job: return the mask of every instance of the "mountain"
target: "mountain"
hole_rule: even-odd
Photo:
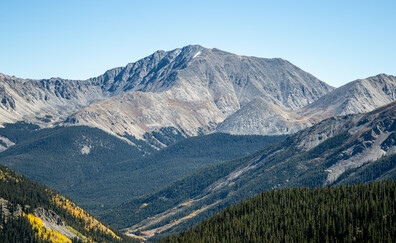
[[[188,138],[159,151],[149,147],[139,148],[128,143],[99,129],[83,126],[60,127],[40,129],[35,125],[23,123],[15,124],[5,124],[5,128],[0,128],[0,136],[9,138],[15,145],[0,153],[0,163],[9,167],[35,180],[59,191],[72,199],[82,207],[92,212],[98,212],[116,206],[131,197],[147,194],[202,167],[246,155],[260,149],[269,144],[283,140],[285,136],[234,136],[220,133]]]
[[[329,118],[311,127],[296,133],[282,142],[268,146],[262,150],[241,159],[234,160],[198,170],[192,174],[173,183],[155,192],[142,196],[133,198],[101,215],[101,219],[113,226],[120,228],[127,228],[126,231],[140,234],[145,237],[151,237],[157,234],[165,234],[179,231],[205,218],[212,213],[229,205],[267,190],[287,187],[306,186],[311,187],[336,184],[356,180],[356,174],[364,175],[361,182],[396,178],[395,168],[396,164],[395,154],[396,150],[396,101],[370,112],[352,115]]]
[[[285,189],[268,191],[229,207],[216,215],[181,233],[167,237],[159,242],[285,242],[289,241],[304,242],[351,242],[355,241],[360,242],[368,241],[373,242],[391,242],[394,238],[396,223],[391,219],[396,217],[396,207],[394,197],[396,186],[396,181],[385,181],[364,185],[360,184],[340,187],[329,187],[310,189],[305,187],[301,188]]]
[[[52,127],[58,125],[84,125],[96,127],[114,135],[126,138],[132,143],[137,139],[148,141],[150,145],[159,148],[169,146],[175,137],[184,137],[210,133],[215,130],[216,126],[238,110],[258,98],[287,110],[299,109],[311,103],[334,89],[285,60],[277,58],[271,59],[241,56],[215,49],[208,49],[195,44],[170,51],[158,51],[147,57],[123,67],[111,69],[100,76],[86,80],[67,80],[55,78],[41,80],[21,79],[0,74],[0,123],[14,123],[18,121],[35,124],[41,127]],[[155,132],[165,138],[162,142],[154,136]]]
[[[383,74],[351,82],[335,90],[331,87],[283,59],[277,58],[270,59],[241,56],[215,49],[208,49],[195,44],[170,51],[157,51],[151,55],[128,65],[112,69],[97,77],[86,80],[66,80],[59,78],[39,80],[21,79],[0,74],[0,124],[22,121],[44,127],[82,125],[95,127],[127,140],[133,145],[137,143],[142,147],[142,141],[157,149],[168,146],[186,137],[217,132],[236,134],[253,134],[270,135],[291,134],[333,116],[367,112],[395,100],[396,94],[396,77]],[[3,143],[8,147],[13,144],[2,138]]]
[[[312,124],[309,120],[302,117],[294,111],[283,109],[280,107],[267,101],[260,97],[253,100],[246,105],[245,106],[228,117],[221,123],[217,127],[215,131],[232,134],[266,134],[270,135],[291,134],[312,125]]]
[[[379,74],[379,75],[357,80],[346,84],[332,91],[311,104],[308,105],[299,111],[303,116],[308,116],[316,120],[336,116],[361,113],[368,112],[396,100],[396,77],[394,76],[383,74]]]
[[[69,122],[75,124],[92,125],[108,131],[114,131],[119,134],[129,134],[141,139],[146,134],[164,127],[175,128],[177,132],[186,136],[192,136],[213,131],[217,124],[254,99],[260,97],[269,102],[287,109],[297,109],[305,106],[332,90],[331,87],[286,61],[281,59],[269,59],[240,56],[215,49],[207,49],[200,46],[189,46],[167,52],[157,52],[150,57],[136,63],[129,64],[119,72],[112,72],[113,76],[108,75],[100,80],[108,79],[112,83],[125,85],[128,92],[82,109],[70,117]],[[140,66],[147,66],[148,60],[153,62],[152,69],[147,73],[140,73]]]
[[[354,81],[338,88],[321,97],[317,100],[298,110],[292,111],[257,98],[227,118],[217,126],[216,131],[233,134],[264,134],[268,135],[285,134],[291,134],[303,129],[311,126],[325,119],[336,116],[361,113],[368,112],[396,100],[396,76],[382,74]]]
[[[23,121],[36,124],[45,127],[55,123],[60,122],[79,109],[93,103],[98,100],[110,97],[111,93],[103,89],[99,83],[95,83],[89,80],[85,81],[67,80],[56,78],[46,79],[40,80],[22,79],[0,74],[0,98],[1,102],[0,109],[0,120],[1,124],[6,123],[14,123],[18,121]]]
[[[113,231],[94,218],[71,201],[65,197],[54,191],[33,181],[27,179],[23,176],[5,167],[0,165],[0,215],[1,219],[0,226],[0,238],[2,242],[73,242],[88,242],[140,242]]]

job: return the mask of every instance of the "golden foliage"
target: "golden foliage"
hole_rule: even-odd
[[[32,224],[33,228],[37,230],[37,236],[42,239],[46,239],[52,242],[57,243],[63,243],[68,242],[66,243],[71,243],[71,240],[66,237],[58,232],[54,230],[46,229],[48,228],[44,227],[41,219],[37,217],[32,214],[27,214],[23,213],[23,216],[28,218],[29,222]]]
[[[147,203],[143,203],[140,207],[140,208],[144,208],[145,207],[149,205]]]
[[[3,168],[5,169],[0,169],[0,180],[7,181],[14,181],[18,183],[22,178],[22,176],[13,172],[13,171],[8,168]]]
[[[53,202],[67,211],[72,215],[77,218],[83,220],[85,224],[85,229],[89,231],[90,230],[96,230],[109,234],[115,238],[116,238],[120,240],[122,239],[116,235],[116,234],[101,223],[75,204],[66,198],[60,195],[54,195],[52,198]]]

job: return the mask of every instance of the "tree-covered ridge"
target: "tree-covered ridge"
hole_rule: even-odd
[[[169,236],[163,242],[392,242],[396,237],[396,181],[384,181],[367,184],[358,184],[347,186],[335,186],[310,189],[306,187],[290,189],[273,190],[265,192],[227,208],[220,213],[177,235]]]
[[[6,124],[0,129],[0,142],[3,137],[8,138],[15,144],[0,154],[0,163],[38,182],[56,190],[72,199],[80,206],[94,214],[116,206],[129,198],[146,194],[162,187],[196,170],[205,166],[240,157],[256,151],[269,144],[283,140],[285,136],[258,136],[254,135],[242,136],[237,136],[225,134],[216,134],[187,138],[159,151],[142,145],[138,140],[134,141],[137,146],[132,146],[124,141],[99,129],[83,126],[59,127],[40,129],[36,126],[24,123]],[[156,140],[160,137],[160,133],[155,133]]]
[[[48,211],[52,211],[62,219],[68,227],[84,239],[96,242],[114,242],[131,241],[124,236],[111,230],[95,219],[68,199],[48,188],[28,179],[4,166],[0,165],[0,197],[2,200],[1,205],[1,226],[0,239],[4,242],[45,242],[48,240],[53,242],[57,241],[64,242],[62,236],[58,233],[44,228],[41,219],[34,215],[34,210],[38,208],[43,208]]]

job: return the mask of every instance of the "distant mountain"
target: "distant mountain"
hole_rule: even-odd
[[[128,227],[127,232],[139,232],[146,237],[177,231],[206,217],[212,212],[269,189],[300,186],[310,186],[310,187],[352,182],[360,178],[362,182],[386,179],[395,179],[396,157],[396,101],[370,112],[359,114],[330,118],[295,134],[281,143],[267,147],[258,152],[239,160],[231,161],[200,170],[153,193],[134,198],[100,216],[105,221],[119,228]]]
[[[22,79],[0,74],[0,123],[13,123],[19,121],[23,121],[40,125],[45,127],[62,121],[79,109],[97,101],[111,96],[111,92],[106,91],[102,85],[89,80],[83,81],[66,80],[58,78],[54,78],[42,80]]]
[[[21,79],[0,74],[0,124],[22,121],[39,125],[41,127],[52,127],[58,125],[83,125],[96,127],[114,135],[127,139],[132,145],[141,140],[158,149],[168,146],[183,138],[217,131],[232,134],[254,134],[269,135],[290,134],[313,125],[322,120],[334,116],[367,112],[396,99],[396,77],[383,74],[351,82],[337,89],[333,88],[285,60],[278,58],[269,59],[241,56],[215,49],[208,49],[195,44],[170,51],[158,51],[147,57],[125,66],[112,69],[97,77],[86,80],[66,80],[59,78],[40,80]],[[13,144],[4,139],[5,148]]]
[[[394,76],[383,74],[379,74],[379,75],[357,80],[346,84],[336,89],[300,110],[299,112],[304,116],[308,116],[316,120],[342,115],[362,113],[368,112],[396,100],[396,77]]]
[[[283,107],[276,106],[261,99],[257,99],[250,104],[243,107],[220,123],[216,130],[219,132],[234,134],[264,134],[268,135],[283,134],[291,134],[303,129],[311,126],[325,119],[336,116],[361,113],[368,112],[396,100],[396,77],[383,74],[351,82],[332,91],[310,104],[300,109],[293,111],[288,110]]]
[[[54,191],[33,181],[27,179],[23,176],[1,165],[0,166],[0,236],[1,242],[73,242],[85,242],[89,241],[100,242],[140,242],[136,239],[133,239],[119,233],[115,233],[83,210],[70,200]]]
[[[200,46],[193,45],[170,51],[158,51],[147,57],[123,67],[112,69],[98,77],[82,81],[65,80],[58,78],[39,80],[21,79],[0,74],[0,123],[12,123],[19,121],[37,124],[42,127],[50,127],[58,124],[71,125],[85,125],[97,127],[112,134],[127,138],[148,140],[153,137],[153,133],[161,133],[163,137],[171,137],[175,135],[184,137],[204,134],[214,131],[217,125],[238,110],[258,98],[287,110],[299,109],[313,102],[333,89],[333,88],[288,62],[279,58],[271,59],[241,56],[214,49],[208,49]],[[169,145],[154,137],[149,143],[157,148]],[[168,135],[162,131],[172,131]]]

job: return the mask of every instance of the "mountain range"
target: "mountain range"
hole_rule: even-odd
[[[38,80],[20,79],[4,75],[0,75],[1,91],[1,123],[13,123],[17,121],[23,121],[36,124],[42,127],[50,127],[61,124],[66,125],[76,124],[94,126],[112,134],[127,138],[131,136],[138,139],[144,139],[154,132],[163,132],[162,128],[171,128],[172,133],[178,133],[185,137],[212,132],[223,121],[242,107],[259,97],[286,110],[296,110],[308,105],[333,89],[333,88],[283,59],[269,59],[240,56],[215,49],[207,49],[200,46],[187,46],[170,52],[158,51],[151,55],[127,66],[110,70],[98,77],[80,81],[65,80],[58,78],[52,78],[48,80]],[[153,145],[159,148],[169,145],[156,140]]]
[[[21,79],[0,74],[0,123],[12,123],[20,121],[36,124],[42,127],[53,127],[59,125],[84,125],[96,127],[126,140],[135,145],[135,139],[142,140],[158,149],[170,145],[173,141],[163,141],[153,138],[153,133],[159,133],[163,137],[173,137],[175,133],[182,137],[211,133],[215,131],[236,134],[253,134],[270,135],[291,134],[331,116],[365,112],[395,100],[395,77],[383,74],[365,79],[352,82],[335,90],[330,86],[285,60],[278,58],[269,59],[241,56],[215,49],[209,49],[196,45],[192,45],[170,51],[158,51],[147,57],[122,67],[112,69],[97,77],[86,80],[66,80],[59,78],[41,80]]]
[[[325,186],[396,178],[395,136],[396,76],[382,74],[353,81],[338,88],[332,87],[283,59],[248,57],[195,45],[191,45],[170,51],[157,51],[151,55],[133,63],[106,71],[103,75],[85,80],[67,80],[60,78],[33,80],[0,74],[0,163],[13,169],[68,196],[107,223],[130,234],[150,238],[180,231],[228,205],[270,189],[301,186]]]

